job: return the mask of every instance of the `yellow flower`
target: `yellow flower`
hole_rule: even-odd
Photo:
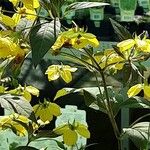
[[[34,106],[33,107],[36,117],[39,117],[43,122],[50,121],[53,119],[53,116],[57,116],[61,115],[60,107],[56,104],[54,103],[49,102],[45,100],[44,99],[44,103],[37,104]]]
[[[21,123],[28,125],[28,124],[30,120],[26,117],[15,113],[13,114],[12,114],[8,116],[4,116],[0,118],[0,130],[4,130],[8,128],[12,129],[13,132],[17,135],[21,136],[25,136],[27,134],[27,130],[26,129]]]
[[[26,86],[25,89],[27,91],[33,95],[39,97],[39,90],[36,88],[32,86]]]
[[[101,56],[101,61],[100,66],[102,69],[107,68],[108,69],[121,70],[122,69],[124,65],[123,61],[125,60],[120,56],[112,49],[106,49],[104,52],[104,54],[102,58]]]
[[[96,38],[96,36],[90,33],[86,33],[82,28],[73,28],[66,31],[62,32],[58,37],[56,41],[52,47],[52,49],[54,52],[62,48],[63,47],[72,47],[76,49],[81,49],[87,47],[89,45],[93,47],[97,47],[99,46],[99,42]]]
[[[41,5],[39,5],[39,0],[10,0],[8,1],[12,2],[15,7],[18,6],[19,2],[23,2],[23,4],[24,4],[26,8],[30,9],[37,8]]]
[[[62,135],[63,136],[63,140],[66,145],[71,146],[75,145],[78,139],[78,134],[86,138],[90,138],[90,133],[88,129],[87,130],[87,126],[78,122],[76,122],[74,121],[71,125],[70,123],[62,125],[58,127],[53,130],[54,132],[55,133],[59,135]]]
[[[20,21],[20,19],[25,17],[29,20],[33,20],[34,21],[36,17],[36,13],[35,9],[31,8],[33,9],[29,9],[25,7],[17,7],[16,9],[16,13],[13,13],[15,14],[11,17],[8,16],[3,14],[0,14],[0,22],[1,22],[7,26],[8,26],[13,29]]]
[[[8,26],[13,29],[16,25],[14,20],[12,20],[14,19],[6,15],[3,15],[1,12],[0,14],[0,22],[1,22],[7,26]]]
[[[15,25],[17,25],[22,17],[25,17],[29,20],[33,20],[34,21],[36,17],[36,11],[33,9],[28,9],[25,7],[19,8],[18,6],[17,11],[12,17],[13,21],[14,19]]]
[[[150,52],[150,40],[148,39],[142,39],[142,40],[138,38],[136,40],[135,38],[136,46],[137,50],[145,52]]]
[[[26,97],[24,98],[30,102],[32,98],[32,95],[39,97],[39,90],[36,88],[32,86],[28,86],[24,87],[23,92],[21,92],[21,95],[24,97]]]
[[[78,36],[75,37],[70,40],[70,42],[73,48],[77,49],[81,49],[87,47],[89,45],[93,47],[98,47],[99,45],[99,41],[95,38],[97,37],[92,34],[88,33],[78,33]]]
[[[148,99],[150,98],[150,86],[149,86],[145,84],[137,84],[133,86],[128,90],[128,92],[127,93],[129,98],[132,97],[136,96],[137,95],[143,90],[144,92],[144,96],[147,100]]]
[[[23,87],[20,85],[18,85],[20,86],[15,89],[8,91],[8,93],[13,94],[20,95],[24,97],[24,98],[30,102],[32,98],[32,95],[37,96],[38,98],[39,94],[39,90],[36,88],[32,86],[27,86]]]
[[[10,57],[17,56],[23,57],[25,55],[25,51],[24,50],[19,47],[21,46],[19,46],[15,43],[13,41],[10,37],[2,37],[0,34],[0,58],[6,58]]]
[[[122,52],[130,49],[134,47],[135,43],[136,42],[132,39],[127,39],[129,40],[125,40],[117,44],[117,46],[120,50]]]
[[[148,39],[147,40],[146,35],[145,33],[144,38],[141,39],[141,37],[136,35],[134,39],[128,39],[121,42],[117,44],[118,49],[119,47],[120,52],[123,52],[124,54],[125,51],[129,51],[128,57],[129,56],[131,52],[131,48],[132,50],[134,47],[134,51],[143,52],[150,52],[150,39]]]
[[[47,69],[45,74],[48,74],[48,80],[51,81],[56,80],[60,77],[67,83],[71,82],[72,81],[72,77],[71,72],[74,72],[78,69],[77,68],[71,67],[68,65],[52,65],[47,68],[49,69]]]

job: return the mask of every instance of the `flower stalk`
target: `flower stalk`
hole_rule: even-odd
[[[87,49],[84,49],[87,54],[90,58],[92,62],[96,65],[98,73],[99,73],[102,78],[103,85],[105,93],[107,103],[106,104],[104,100],[103,102],[106,107],[108,116],[112,125],[116,139],[118,140],[118,150],[121,150],[121,145],[120,136],[120,132],[117,125],[114,114],[113,113],[112,107],[109,96],[107,88],[107,86],[103,70],[102,70],[96,60],[92,56]],[[100,90],[100,87],[99,88]]]

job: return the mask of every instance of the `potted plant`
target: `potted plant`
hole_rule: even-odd
[[[137,0],[131,0],[133,1],[127,0],[119,0],[119,5],[120,11],[121,21],[124,21],[129,22],[134,20],[134,15],[137,4]]]
[[[96,7],[92,8],[89,9],[90,15],[90,20],[94,21],[95,28],[96,27],[100,27],[100,21],[104,19],[104,6],[100,7]],[[97,0],[96,2],[100,2],[102,3],[105,1],[101,0]],[[90,1],[93,2],[93,0]]]
[[[138,0],[138,2],[139,6],[143,7],[145,13],[146,12],[150,10],[150,0]]]

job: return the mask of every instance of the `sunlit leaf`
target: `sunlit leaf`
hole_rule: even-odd
[[[24,99],[25,98],[21,96],[17,96],[9,94],[3,94],[5,95],[0,95],[0,103],[1,107],[2,107],[9,110],[25,116],[29,117],[31,114],[33,110],[32,107],[29,102]]]
[[[95,7],[100,7],[105,6],[110,4],[107,3],[93,2],[77,2],[70,4],[66,9],[67,11],[72,10],[70,11],[75,10],[76,10],[88,8]]]
[[[68,93],[65,89],[61,89],[59,90],[58,90],[54,98],[55,101],[56,99],[65,95]]]
[[[150,122],[141,122],[139,123],[138,123],[134,125],[130,128],[124,128],[123,130],[124,132],[124,136],[128,136],[134,143],[137,147],[138,148],[143,150],[148,148],[150,145],[150,137],[149,133],[150,129]]]

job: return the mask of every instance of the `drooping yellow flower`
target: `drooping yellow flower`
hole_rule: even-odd
[[[20,115],[16,113],[12,114],[8,116],[4,116],[0,118],[0,130],[4,130],[9,128],[12,129],[12,130],[16,135],[21,136],[25,136],[27,134],[27,130],[26,129],[21,123],[25,123],[24,124],[28,125],[28,124],[30,120],[26,117],[22,115]]]
[[[21,46],[19,46],[15,43],[13,41],[10,37],[2,37],[0,34],[0,58],[4,58],[16,56],[23,56],[25,55],[25,51],[24,50],[19,47]]]
[[[25,7],[21,7],[23,8],[18,7],[16,12],[12,17],[13,21],[14,20],[16,26],[18,23],[19,23],[21,18],[24,17],[25,17],[29,20],[35,20],[36,16],[36,11],[33,9],[28,9]]]
[[[7,26],[8,26],[13,29],[16,25],[14,20],[12,20],[14,19],[10,17],[1,13],[0,14],[0,22],[6,25]]]
[[[99,45],[99,41],[97,40],[95,35],[88,33],[78,33],[78,36],[77,36],[73,38],[71,38],[70,42],[73,48],[77,49],[81,49],[87,47],[89,45],[93,47],[98,47]]]
[[[60,77],[67,83],[71,82],[72,81],[72,77],[71,72],[74,72],[78,69],[74,67],[70,67],[69,65],[52,65],[47,68],[49,69],[47,69],[45,74],[48,74],[48,80],[51,81],[56,80]]]
[[[136,42],[132,39],[127,39],[129,40],[125,40],[117,44],[117,48],[118,46],[121,52],[128,50],[134,47],[135,43]]]
[[[132,97],[136,96],[137,95],[141,92],[142,89],[144,93],[144,97],[147,99],[149,99],[150,97],[150,86],[145,84],[137,84],[133,86],[128,90],[128,92],[127,93],[129,98]]]
[[[97,47],[99,46],[99,42],[96,38],[96,36],[90,33],[86,33],[82,28],[73,28],[66,31],[62,32],[58,37],[56,41],[52,47],[52,49],[54,52],[62,48],[63,47],[68,47],[68,46],[76,49],[80,49],[84,48],[88,46]]]
[[[56,104],[54,103],[49,102],[45,100],[44,99],[44,103],[41,103],[37,104],[34,106],[33,107],[36,117],[39,117],[43,122],[50,121],[53,119],[53,116],[57,116],[61,115],[60,107]]]
[[[32,86],[27,86],[24,88],[24,92],[23,90],[22,95],[29,101],[31,101],[32,97],[31,95],[33,95],[39,97],[39,90],[36,88]]]
[[[16,9],[16,13],[13,13],[15,14],[11,17],[8,16],[1,13],[0,14],[0,22],[1,22],[7,26],[8,26],[13,29],[13,28],[17,26],[17,25],[20,21],[21,18],[25,18],[25,17],[29,20],[30,20],[34,21],[36,17],[36,12],[34,8],[30,9],[29,9],[25,7],[17,7]]]
[[[63,140],[66,145],[71,146],[75,145],[78,139],[78,133],[81,137],[82,136],[86,138],[90,138],[90,133],[88,129],[87,130],[87,126],[78,122],[73,122],[71,125],[70,123],[62,125],[57,127],[53,130],[54,132],[55,133],[59,135],[62,135],[63,136]]]
[[[138,37],[136,34],[134,39],[131,39],[125,40],[117,44],[118,49],[119,47],[120,52],[124,53],[126,51],[130,51],[128,52],[128,56],[130,55],[131,51],[131,49],[134,49],[134,53],[141,52],[150,52],[150,39],[147,39],[146,34],[145,32],[144,38],[141,39],[140,34]]]
[[[19,2],[22,2],[26,8],[30,9],[37,8],[40,6],[39,1],[40,0],[10,0],[8,1],[12,2],[15,7],[18,6]]]
[[[102,58],[101,56],[101,61],[100,66],[103,70],[105,68],[109,69],[120,70],[123,68],[124,64],[124,59],[120,56],[112,49],[106,49],[104,52],[104,54]]]
[[[125,65],[125,60],[114,51],[114,49],[108,49],[104,50],[104,52],[99,52],[99,51],[93,54],[92,56],[99,65],[101,69],[107,70],[111,70],[115,72],[114,73],[118,71],[116,70],[120,70],[123,69],[124,63]],[[82,59],[90,64],[93,64],[92,60],[87,56],[84,56],[80,58],[82,58]]]
[[[15,89],[8,91],[8,93],[13,94],[20,95],[24,97],[24,98],[30,102],[32,98],[32,95],[37,96],[38,98],[39,94],[39,90],[36,88],[32,86],[27,86],[23,87],[20,85],[18,85],[20,86]]]
[[[150,39],[145,39],[145,38],[141,40],[142,39],[137,38],[136,40],[135,38],[136,46],[137,50],[139,51],[146,52],[150,52]]]

